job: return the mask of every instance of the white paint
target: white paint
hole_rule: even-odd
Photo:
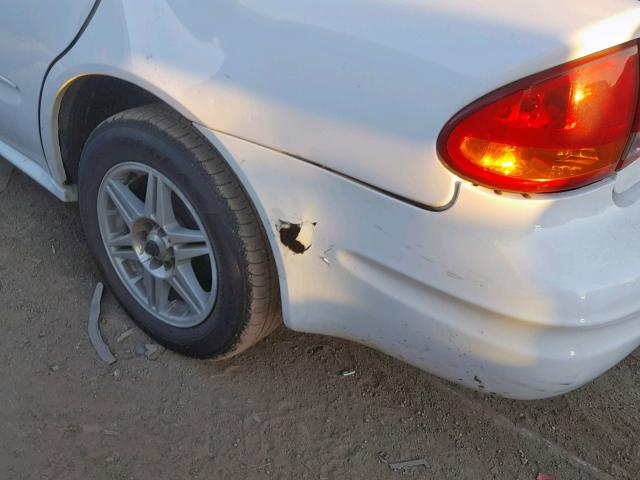
[[[29,168],[35,179],[42,178],[37,172],[46,167],[39,134],[38,113],[40,91],[46,70],[57,55],[62,52],[73,39],[92,8],[95,0],[59,0],[51,1],[31,0],[0,0],[0,93],[0,140],[30,159],[39,164],[39,170],[35,166]],[[44,183],[51,183],[50,178]]]
[[[0,153],[63,199],[73,199],[73,190],[62,186],[65,176],[59,152],[57,114],[66,86],[79,77],[98,73],[128,80],[155,94],[195,123],[228,159],[252,197],[268,232],[279,272],[285,321],[293,329],[338,336],[370,345],[427,370],[463,384],[517,398],[538,398],[562,393],[582,385],[616,363],[640,343],[640,188],[640,169],[634,168],[581,190],[526,199],[516,195],[501,195],[464,184],[459,200],[446,212],[430,213],[278,151],[302,157],[381,189],[424,204],[439,205],[451,200],[457,178],[443,167],[436,154],[436,138],[446,121],[469,102],[511,81],[639,36],[640,4],[626,0],[508,2],[491,0],[473,6],[466,0],[191,0],[105,0],[77,44],[53,67],[44,85],[40,119],[45,155],[38,151],[37,91],[49,60],[71,40],[88,11],[90,0],[69,0],[39,6],[38,14],[26,15],[24,6],[34,3],[0,0],[3,15],[0,19],[0,74],[18,87],[0,86]],[[294,254],[280,243],[277,227],[282,221],[303,224],[302,239],[312,247],[303,254]]]
[[[433,213],[415,208],[317,167],[310,166],[288,156],[206,129],[200,128],[229,161],[249,190],[267,229],[280,274],[286,325],[296,330],[336,336],[367,344],[433,373],[469,386],[516,398],[530,399],[552,396],[575,389],[607,370],[640,344],[640,202],[621,209],[613,201],[613,180],[607,180],[579,192],[528,199],[498,195],[464,184],[458,203],[445,212]],[[293,254],[279,242],[277,226],[280,219],[316,221],[312,247],[302,255]]]
[[[68,202],[77,200],[77,190],[75,186],[61,185],[53,180],[49,172],[44,169],[40,164],[27,157],[6,143],[0,141],[0,157],[4,158],[17,168],[26,174],[62,201]]]
[[[441,163],[436,154],[436,139],[446,121],[461,108],[486,93],[519,78],[570,60],[599,45],[585,43],[611,19],[619,27],[607,37],[611,46],[638,35],[628,25],[639,25],[640,4],[626,0],[508,2],[495,0],[472,6],[467,0],[266,0],[191,0],[187,8],[182,0],[104,1],[79,43],[52,71],[46,85],[43,107],[45,137],[52,139],[44,146],[52,169],[60,168],[54,132],[47,129],[56,113],[56,99],[68,80],[89,73],[113,75],[143,86],[201,125],[304,157],[378,187],[426,204],[439,205],[450,200],[456,179]]]

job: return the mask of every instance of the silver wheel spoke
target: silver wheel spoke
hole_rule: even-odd
[[[199,244],[181,245],[174,248],[174,253],[176,262],[180,263],[191,260],[191,259],[206,255],[209,255],[209,249],[207,245],[203,243],[204,244]]]
[[[144,209],[144,205],[126,185],[120,181],[113,179],[106,184],[106,191],[113,202],[118,212],[130,229],[136,219],[142,216]]]
[[[196,277],[192,267],[189,265],[183,265],[176,268],[174,276],[170,278],[170,283],[176,292],[194,313],[200,313],[206,304],[206,297],[207,293],[202,289]]]
[[[145,202],[145,211],[147,215],[155,220],[160,226],[166,226],[175,223],[176,219],[173,209],[171,190],[158,175],[151,172],[148,175]]]
[[[172,244],[175,246],[183,244],[196,243],[200,243],[205,244],[207,239],[204,233],[199,230],[195,230],[186,228],[177,225],[170,228],[166,228],[165,230]]]
[[[132,247],[132,238],[130,233],[123,234],[117,235],[111,238],[108,243],[110,247]]]
[[[138,256],[135,251],[131,248],[132,249],[128,249],[111,249],[111,253],[114,258],[121,260],[128,260],[138,262],[140,261]]]
[[[159,312],[163,312],[166,310],[169,303],[168,299],[170,287],[168,283],[165,279],[157,278],[146,270],[143,275],[144,283],[147,296],[147,300],[149,307]]]

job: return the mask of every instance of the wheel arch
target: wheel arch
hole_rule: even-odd
[[[83,145],[91,133],[103,120],[122,111],[149,103],[162,103],[193,123],[195,130],[199,130],[199,125],[192,117],[187,109],[160,89],[143,87],[144,81],[139,82],[113,75],[101,74],[87,74],[72,78],[60,88],[54,100],[49,123],[44,125],[51,129],[49,154],[56,158],[49,158],[49,163],[52,173],[57,168],[59,177],[66,185],[75,186],[77,182],[77,172]],[[219,152],[234,172],[253,203],[254,208],[266,235],[275,264],[280,286],[281,309],[286,325],[289,312],[289,302],[286,275],[278,238],[260,199],[239,166],[229,152],[203,135],[206,140]]]
[[[76,184],[78,179],[77,175],[80,158],[84,144],[93,130],[103,121],[113,115],[129,109],[151,103],[159,102],[158,97],[133,83],[115,77],[103,75],[86,75],[75,79],[63,88],[56,103],[57,107],[54,117],[56,126],[54,130],[61,161],[67,184]]]

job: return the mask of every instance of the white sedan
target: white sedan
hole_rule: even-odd
[[[63,201],[78,201],[86,239],[109,286],[139,326],[168,348],[196,357],[227,358],[250,347],[282,324],[295,330],[337,336],[369,345],[435,374],[486,392],[522,399],[549,397],[575,389],[607,370],[640,344],[640,161],[639,61],[640,5],[636,0],[488,0],[481,3],[465,0],[65,0],[0,0],[0,154]]]

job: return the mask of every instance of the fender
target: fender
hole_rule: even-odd
[[[639,7],[625,0],[594,0],[588,9],[574,8],[582,2],[545,0],[528,6],[486,2],[482,14],[469,19],[467,2],[460,0],[445,2],[434,0],[378,2],[330,0],[320,3],[309,0],[263,2],[259,0],[211,2],[207,0],[193,0],[187,10],[179,1],[131,2],[103,1],[77,43],[52,68],[43,89],[41,120],[44,148],[52,173],[58,182],[65,180],[57,150],[56,113],[65,86],[81,75],[100,74],[125,79],[153,93],[191,120],[210,129],[283,151],[387,192],[424,205],[446,205],[454,195],[456,178],[439,161],[435,146],[439,130],[453,114],[470,101],[512,80],[601,48],[604,41],[611,45],[631,38],[640,20]],[[553,7],[555,23],[534,14]]]

